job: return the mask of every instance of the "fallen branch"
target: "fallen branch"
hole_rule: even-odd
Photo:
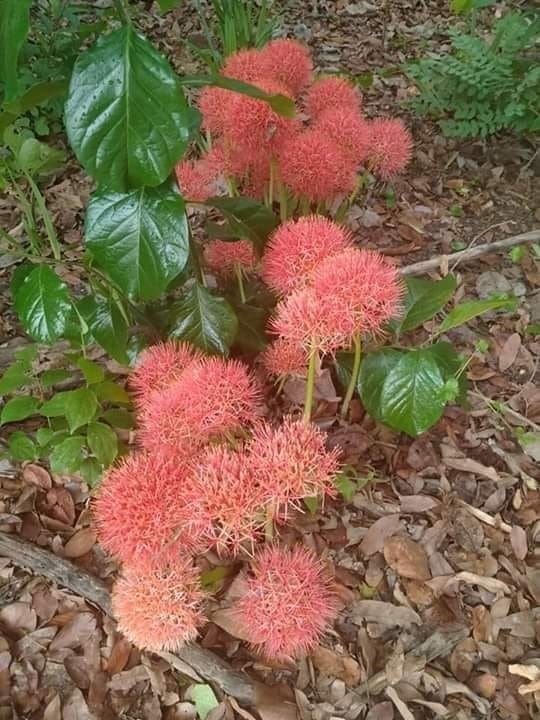
[[[540,242],[540,230],[534,230],[529,232],[520,234],[489,243],[486,243],[457,252],[448,255],[442,254],[428,260],[418,262],[402,267],[400,271],[402,275],[406,276],[413,275],[419,275],[431,270],[448,268],[450,265],[454,266],[459,262],[472,260],[487,254],[503,250],[522,244]]]
[[[112,616],[110,592],[103,582],[70,562],[46,550],[16,536],[0,532],[0,556],[8,558],[16,565],[27,569],[75,593],[97,606],[107,614]],[[198,675],[219,688],[222,692],[235,698],[242,704],[251,706],[257,704],[259,694],[264,686],[250,679],[247,674],[233,670],[228,663],[212,652],[197,645],[189,645],[174,653],[165,653],[159,654],[175,667],[174,659],[178,658],[177,668],[181,670],[181,664],[185,663]]]

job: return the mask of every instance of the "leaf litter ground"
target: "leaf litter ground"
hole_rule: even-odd
[[[15,717],[58,719],[119,717],[188,720],[208,710],[210,720],[237,718],[324,720],[346,719],[532,717],[540,697],[540,571],[537,565],[539,526],[540,392],[536,386],[540,343],[524,330],[540,320],[540,275],[530,253],[516,264],[507,255],[493,255],[455,269],[461,274],[460,299],[486,298],[495,292],[511,292],[524,299],[517,314],[490,314],[448,334],[458,349],[470,355],[481,338],[488,348],[476,353],[467,371],[471,386],[469,411],[452,406],[434,428],[414,441],[374,423],[355,400],[350,423],[335,422],[339,391],[328,373],[318,380],[318,423],[331,429],[332,442],[340,445],[357,475],[346,487],[347,499],[327,504],[323,510],[301,514],[288,532],[324,556],[335,576],[343,608],[332,632],[310,657],[293,666],[268,667],[241,644],[241,631],[227,612],[227,601],[241,584],[208,560],[208,583],[222,583],[223,592],[200,643],[277,690],[256,708],[244,709],[232,698],[217,696],[184,667],[138,651],[116,632],[113,621],[83,599],[0,559],[0,720]],[[408,116],[416,142],[415,165],[386,198],[375,193],[347,219],[360,246],[378,248],[402,265],[532,229],[538,225],[534,149],[512,138],[460,143],[443,138],[434,124]],[[277,3],[289,32],[311,43],[320,71],[351,71],[366,85],[367,107],[392,114],[412,89],[401,73],[383,72],[427,50],[441,51],[450,20],[446,3],[318,1],[309,5],[289,1]],[[1,528],[73,561],[80,568],[110,583],[117,569],[96,544],[90,525],[88,488],[74,478],[52,476],[37,464],[18,468],[1,463]],[[70,164],[46,193],[64,237],[79,257],[82,227],[80,214],[89,188]],[[197,32],[194,13],[187,7],[163,18],[148,13],[148,32],[166,45],[179,70],[190,73],[197,69],[181,43],[185,35]],[[0,270],[1,335],[8,341],[0,351],[0,364],[6,365],[21,337],[9,308],[8,269]],[[287,412],[302,398],[303,388],[290,381],[279,398],[268,397],[271,413]],[[0,201],[2,226],[12,229],[18,223],[9,200]],[[427,339],[432,326],[428,322],[418,331],[418,340]],[[522,447],[515,437],[520,427],[530,440]],[[65,281],[76,286],[80,278],[66,270]]]

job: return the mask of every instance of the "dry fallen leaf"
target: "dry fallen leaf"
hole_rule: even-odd
[[[508,338],[500,350],[498,357],[499,370],[503,372],[510,368],[515,361],[521,345],[521,338],[519,333],[513,333]]]
[[[83,646],[90,638],[96,630],[96,619],[93,614],[86,612],[82,612],[76,614],[67,624],[63,626],[50,645],[50,651],[69,648],[74,649]]]
[[[32,632],[37,627],[37,616],[35,611],[31,608],[29,603],[18,601],[5,606],[0,609],[0,622],[11,632],[17,634]]]
[[[371,708],[368,713],[365,720],[394,720],[394,709],[393,704],[389,701],[383,701],[385,702],[378,703]]]
[[[427,554],[423,547],[406,536],[398,535],[387,539],[384,544],[384,557],[389,566],[396,571],[398,575],[407,578],[420,581],[430,580],[431,576]]]
[[[426,512],[438,506],[441,503],[435,498],[423,495],[406,495],[400,497],[401,513],[421,513]]]
[[[230,608],[225,608],[223,609],[218,609],[210,615],[209,619],[232,636],[245,641],[249,641],[249,638],[246,633],[246,628],[241,622],[239,614]]]
[[[421,617],[411,608],[399,606],[387,602],[371,600],[363,600],[355,603],[351,608],[351,619],[356,624],[362,624],[362,621],[378,623],[383,625],[396,626],[409,626],[414,624],[421,625],[422,621]]]
[[[44,468],[36,464],[29,464],[24,467],[22,474],[24,481],[34,485],[45,490],[49,490],[52,486],[52,480],[48,471]]]
[[[319,646],[312,651],[311,656],[313,663],[318,670],[328,676],[337,678],[343,680],[347,686],[353,686],[359,683],[361,676],[360,666],[354,658],[346,655],[341,655],[331,649]]]
[[[380,518],[371,525],[359,546],[360,551],[367,557],[383,550],[385,540],[393,535],[402,528],[398,513],[393,515],[387,515]]]
[[[64,555],[68,558],[77,558],[83,556],[92,549],[96,541],[96,532],[91,528],[83,528],[71,536],[64,547]]]
[[[520,526],[513,524],[510,535],[510,540],[514,554],[518,560],[524,560],[528,553],[527,535],[525,530]]]

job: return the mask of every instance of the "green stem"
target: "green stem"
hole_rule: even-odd
[[[361,354],[361,337],[359,331],[354,338],[354,357],[351,378],[346,393],[341,410],[341,415],[344,419],[347,414],[351,400],[352,400],[357,383],[360,368]]]
[[[198,246],[194,240],[190,231],[189,235],[189,239],[190,257],[192,261],[195,273],[200,283],[205,287],[207,287],[207,283],[202,267],[200,254],[200,250]]]
[[[235,262],[234,269],[238,285],[241,300],[244,305],[246,302],[246,297],[243,279],[243,275],[242,270],[239,264]]]
[[[47,208],[44,198],[32,177],[25,171],[24,172],[25,176],[34,196],[35,200],[43,221],[53,256],[55,260],[60,260],[61,256],[60,246],[52,220]]]
[[[311,211],[310,204],[307,198],[305,197],[301,197],[300,200],[300,214],[304,216],[310,215]]]
[[[304,422],[309,423],[311,419],[313,404],[316,369],[317,365],[318,353],[316,349],[313,349],[310,354],[307,378],[305,400],[304,412],[303,416]]]
[[[268,207],[272,209],[273,203],[274,190],[275,174],[276,167],[275,164],[275,160],[272,158],[270,162],[270,176],[269,180],[268,201]]]
[[[280,220],[283,224],[288,218],[288,206],[287,191],[285,186],[281,179],[278,179],[279,189]]]

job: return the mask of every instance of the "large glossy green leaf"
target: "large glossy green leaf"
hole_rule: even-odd
[[[207,229],[211,235],[218,236],[223,239],[247,239],[253,242],[257,250],[261,252],[269,235],[277,226],[278,220],[272,210],[258,201],[243,197],[236,197],[232,198],[212,198],[206,201],[206,204],[221,211],[226,219],[226,223],[218,225],[214,223],[208,223]]]
[[[0,79],[5,85],[4,93],[5,101],[9,101],[16,96],[18,88],[17,66],[19,54],[24,43],[29,30],[29,10],[33,0],[0,0]]]
[[[94,340],[100,345],[116,360],[125,365],[129,364],[126,348],[128,336],[128,327],[125,319],[118,307],[112,300],[98,296],[87,296],[77,303],[78,310],[85,321]]]
[[[406,278],[407,294],[405,300],[405,310],[400,320],[395,323],[394,328],[398,333],[414,329],[431,318],[443,308],[451,297],[457,286],[457,281],[454,275],[448,275],[444,278],[437,281],[415,278]]]
[[[50,456],[50,462],[51,470],[56,473],[67,472],[74,472],[78,470],[84,458],[83,451],[85,443],[85,438],[81,436],[73,436],[65,439],[54,446]]]
[[[455,377],[461,365],[461,360],[449,343],[441,342],[427,348],[415,348],[405,351],[388,348],[367,355],[362,362],[359,380],[359,393],[367,412],[379,421],[414,437],[428,429],[439,420],[449,399],[447,383],[454,383],[456,387],[455,397],[465,390],[462,381]]]
[[[89,49],[81,53],[74,66],[65,110],[66,126],[69,140],[80,162],[100,185],[119,191],[124,191],[144,185],[155,186],[163,182],[184,150],[188,139],[186,112],[187,105],[174,73],[164,56],[144,37],[136,33],[131,25],[125,26],[101,38]]]
[[[210,353],[216,353],[227,355],[236,335],[238,328],[238,321],[233,309],[225,299],[211,294],[203,285],[195,284],[187,290],[179,303],[174,307],[171,315],[172,321],[170,336],[183,339]]]
[[[42,264],[34,267],[24,278],[17,288],[14,299],[15,309],[26,332],[35,340],[46,343],[51,343],[61,337],[66,327],[71,304],[67,286],[47,265]]]
[[[163,293],[169,284],[185,267],[189,254],[189,233],[183,200],[175,191],[164,185],[158,188],[141,188],[130,193],[98,192],[93,195],[88,206],[86,218],[86,243],[96,262],[126,293],[138,299],[153,300]]]
[[[381,411],[387,424],[412,436],[416,436],[431,427],[441,417],[445,404],[439,399],[445,382],[438,364],[429,351],[422,349],[414,349],[405,353],[387,375],[381,395]]]
[[[517,308],[519,301],[517,298],[495,298],[491,299],[462,302],[453,308],[441,324],[438,332],[442,333],[462,325],[475,317],[492,310],[505,309],[509,311],[513,311]]]

